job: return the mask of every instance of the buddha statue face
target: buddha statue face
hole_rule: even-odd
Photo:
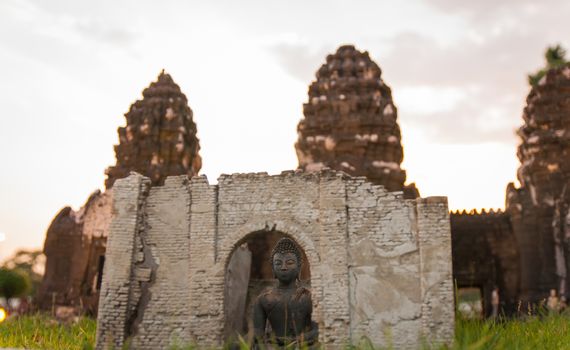
[[[273,270],[275,276],[281,283],[288,284],[296,280],[299,274],[299,263],[297,258],[295,254],[290,252],[286,253],[276,253],[273,258]]]
[[[301,265],[301,255],[294,242],[288,238],[282,238],[276,245],[272,253],[272,266],[274,275],[282,285],[288,285],[294,282],[299,276]]]

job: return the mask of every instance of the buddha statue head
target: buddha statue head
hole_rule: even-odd
[[[289,285],[297,280],[301,270],[302,260],[301,254],[297,246],[294,241],[288,238],[283,238],[278,241],[271,254],[271,262],[274,275],[279,281],[281,285]]]

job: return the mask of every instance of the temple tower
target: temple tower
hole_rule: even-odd
[[[82,313],[95,313],[97,309],[108,234],[113,210],[113,185],[116,180],[128,176],[132,170],[150,177],[152,185],[162,185],[166,176],[177,175],[196,175],[201,167],[199,140],[196,136],[196,125],[192,119],[193,115],[186,97],[168,74],[162,71],[155,82],[143,91],[143,99],[137,101],[131,105],[129,112],[125,114],[127,125],[118,129],[119,144],[115,146],[116,158],[116,165],[107,169],[106,191],[102,192],[98,190],[91,195],[83,207],[76,211],[68,207],[61,210],[52,221],[47,231],[44,246],[46,257],[46,271],[37,298],[40,307],[48,310],[71,306],[75,307]]]
[[[521,163],[518,173],[518,178],[522,186],[528,188],[531,194],[533,204],[552,206],[554,201],[559,197],[570,176],[570,65],[561,68],[549,70],[540,82],[532,88],[527,98],[527,105],[524,110],[523,115],[524,125],[517,131],[522,141],[518,149],[518,157]]]
[[[530,91],[523,114],[524,124],[517,132],[522,140],[517,152],[521,165],[517,174],[522,187],[517,189],[510,183],[507,189],[507,210],[510,214],[513,227],[520,248],[521,264],[521,290],[523,299],[537,300],[546,296],[551,288],[557,289],[561,294],[568,294],[568,288],[570,221],[568,214],[568,205],[570,201],[570,116],[570,63],[559,68],[550,69],[542,79]]]
[[[326,61],[316,73],[316,80],[310,85],[308,102],[303,105],[304,118],[298,124],[298,140],[295,146],[299,162],[299,168],[308,171],[317,171],[325,167],[343,171],[354,176],[366,176],[372,183],[382,185],[390,191],[405,190],[406,197],[412,198],[419,197],[414,185],[405,188],[406,173],[400,166],[403,159],[400,128],[397,122],[397,109],[393,102],[390,89],[381,78],[381,69],[369,56],[368,52],[360,52],[351,45],[346,45],[338,48],[335,54],[327,56]]]
[[[106,170],[108,177],[105,183],[107,188],[111,188],[116,179],[128,176],[131,171],[135,171],[150,178],[153,185],[161,185],[167,176],[187,174],[191,177],[199,172],[201,165],[201,158],[198,153],[200,149],[196,125],[193,120],[193,113],[188,104],[187,98],[170,76],[162,70],[156,81],[143,91],[143,99],[137,101],[131,105],[129,112],[125,114],[127,125],[118,129],[119,143],[115,148],[117,163]]]

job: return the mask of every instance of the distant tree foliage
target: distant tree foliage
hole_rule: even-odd
[[[539,82],[545,75],[548,70],[562,66],[570,61],[566,60],[565,56],[567,52],[559,43],[555,46],[548,47],[545,53],[546,67],[541,69],[535,73],[528,75],[528,81],[531,86],[536,86]]]
[[[12,256],[5,261],[2,267],[9,270],[17,270],[26,275],[31,283],[31,286],[28,291],[29,295],[35,295],[42,281],[45,261],[45,257],[41,250],[34,250],[30,251],[26,250],[19,250]]]
[[[0,268],[0,296],[2,296],[9,300],[14,297],[26,296],[31,287],[31,283],[29,278],[27,274],[21,270],[15,269]]]

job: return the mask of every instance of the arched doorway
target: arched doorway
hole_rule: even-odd
[[[252,326],[251,321],[252,304],[261,291],[276,284],[271,267],[271,252],[278,240],[284,237],[290,238],[296,242],[298,248],[302,255],[302,266],[299,278],[301,284],[310,287],[310,267],[305,252],[295,239],[285,233],[274,230],[261,230],[249,234],[237,242],[226,265],[225,275],[224,296],[225,335],[226,339],[235,339],[239,334],[247,340],[251,335]]]

